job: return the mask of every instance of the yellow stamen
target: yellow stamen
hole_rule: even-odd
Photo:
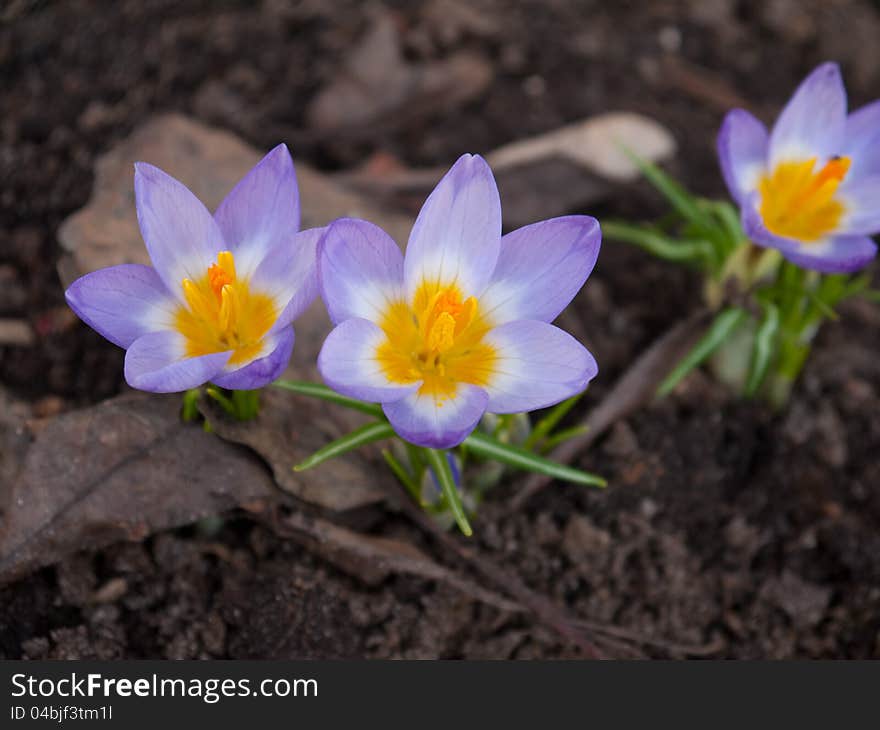
[[[433,395],[438,405],[456,393],[458,382],[486,386],[493,373],[497,357],[493,348],[483,341],[490,325],[480,314],[477,300],[472,296],[462,301],[461,292],[456,285],[446,286],[426,282],[419,287],[411,304],[400,302],[390,305],[381,322],[386,338],[378,348],[377,359],[383,371],[392,382],[403,384],[423,380],[419,393]]]
[[[817,241],[837,229],[846,209],[836,194],[849,169],[851,162],[848,157],[833,157],[820,169],[815,172],[816,158],[797,162],[782,162],[770,173],[764,175],[759,182],[759,190],[761,197],[760,214],[768,230],[774,234],[808,243]]]
[[[280,313],[273,297],[251,291],[248,281],[237,278],[233,253],[227,251],[218,253],[217,262],[210,265],[203,277],[196,281],[184,278],[182,285],[186,306],[181,306],[175,314],[175,327],[185,338],[187,356],[192,357],[232,350],[230,364],[246,363],[260,354],[264,337]]]

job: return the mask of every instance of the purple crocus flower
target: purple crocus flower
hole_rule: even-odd
[[[156,167],[141,162],[135,165],[135,196],[139,225],[153,266],[126,264],[95,271],[76,280],[65,293],[68,303],[83,321],[116,345],[126,349],[124,375],[131,387],[153,392],[179,392],[210,381],[223,388],[244,390],[262,387],[280,375],[289,360],[295,338],[291,323],[317,295],[316,248],[323,228],[298,232],[300,216],[298,191],[293,164],[285,144],[274,148],[233,188],[213,216],[188,188]]]
[[[365,221],[342,218],[329,226],[319,245],[318,266],[321,292],[335,326],[325,342],[317,363],[324,380],[336,391],[362,400],[379,403],[398,434],[414,444],[438,448],[452,447],[464,441],[484,412],[507,413],[528,411],[552,405],[582,391],[598,371],[593,355],[567,333],[550,324],[578,292],[596,263],[601,235],[597,220],[584,216],[563,217],[532,224],[501,237],[501,202],[491,170],[480,156],[462,155],[425,202],[412,229],[405,257],[385,231]]]
[[[802,82],[770,132],[754,116],[741,109],[730,111],[719,133],[718,146],[722,169],[728,188],[741,207],[744,232],[754,243],[778,249],[788,260],[804,268],[827,273],[853,272],[865,266],[876,254],[876,245],[869,236],[880,231],[880,102],[875,102],[848,115],[846,94],[838,65],[829,62],[818,67]]]

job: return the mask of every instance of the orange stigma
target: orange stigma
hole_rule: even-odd
[[[761,195],[760,214],[768,230],[777,235],[808,243],[818,241],[837,228],[846,209],[836,194],[839,186],[849,171],[851,160],[847,157],[831,157],[819,171],[815,170],[816,158],[797,162],[782,162],[759,180],[759,190]]]

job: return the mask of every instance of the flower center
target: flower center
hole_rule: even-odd
[[[836,229],[845,211],[845,206],[835,195],[840,184],[844,179],[850,167],[850,159],[846,157],[833,157],[821,169],[815,170],[816,158],[798,162],[781,162],[772,172],[762,176],[759,185],[761,199],[760,214],[768,230],[777,235],[805,242],[815,242]]]
[[[439,403],[455,394],[458,382],[486,386],[492,374],[497,356],[493,348],[482,340],[490,328],[487,321],[480,315],[478,301],[473,296],[463,300],[460,290],[454,285],[446,286],[425,282],[418,289],[411,304],[404,302],[393,303],[382,317],[381,326],[386,336],[376,352],[377,360],[386,377],[393,382],[403,384],[423,380],[419,394],[431,394]]]
[[[175,328],[185,337],[187,357],[193,357],[232,350],[229,364],[245,364],[259,355],[263,345],[263,338],[277,318],[279,312],[272,297],[251,291],[248,281],[237,277],[234,256],[229,250],[218,253],[216,263],[211,264],[204,276],[196,281],[187,278],[181,282],[187,306],[180,306],[175,315]]]

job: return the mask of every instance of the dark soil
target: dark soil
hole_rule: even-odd
[[[852,0],[585,3],[571,1],[389,3],[408,58],[421,61],[469,48],[490,58],[496,76],[488,92],[473,102],[426,116],[404,114],[341,138],[305,128],[308,102],[328,82],[377,7],[355,2],[160,2],[14,2],[0,10],[0,74],[4,96],[0,132],[0,318],[26,320],[38,335],[33,345],[0,347],[0,383],[45,415],[100,400],[122,390],[122,353],[76,321],[66,308],[55,270],[57,226],[88,199],[94,159],[155,111],[175,109],[235,131],[262,149],[288,140],[296,157],[326,170],[352,167],[379,150],[412,165],[449,163],[464,151],[480,152],[609,109],[631,109],[655,117],[673,131],[681,147],[673,172],[706,194],[723,193],[712,145],[727,103],[747,103],[769,119],[807,70],[828,57],[842,61],[854,107],[871,99],[880,87],[880,12],[876,3]],[[516,481],[497,488],[475,521],[478,547],[583,619],[624,628],[647,639],[639,646],[648,656],[803,657],[880,657],[880,309],[861,303],[848,306],[841,320],[826,327],[787,412],[776,417],[758,404],[738,402],[706,377],[697,374],[673,397],[618,425],[583,458],[583,465],[607,475],[612,485],[605,493],[555,485],[538,495],[524,512],[510,513]],[[547,657],[576,655],[554,635],[522,618],[510,619],[431,582],[398,576],[371,588],[244,516],[234,515],[218,526],[203,525],[76,557],[0,590],[0,657],[64,658]],[[698,283],[677,269],[609,243],[575,309],[602,371],[589,401],[594,404],[637,353],[698,303]],[[591,214],[649,217],[661,209],[653,193],[643,186]],[[374,528],[421,542],[422,538],[404,519],[387,515]]]

